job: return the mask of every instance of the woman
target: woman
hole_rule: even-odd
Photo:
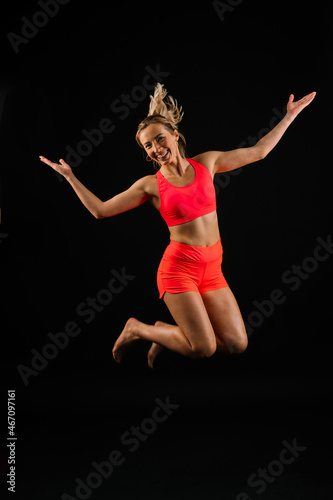
[[[146,152],[148,161],[153,161],[158,169],[156,174],[146,176],[138,180],[127,190],[103,202],[87,189],[74,175],[69,165],[62,159],[56,164],[41,156],[41,160],[66,178],[85,207],[98,219],[110,217],[134,208],[148,201],[159,211],[170,229],[170,243],[165,251],[157,273],[157,281],[160,297],[165,303],[177,325],[171,325],[159,321],[152,325],[147,325],[134,318],[128,320],[113,349],[114,359],[119,363],[128,347],[136,340],[143,339],[153,342],[148,354],[148,363],[151,368],[157,355],[164,347],[193,358],[210,357],[218,350],[225,353],[241,353],[246,349],[248,341],[244,324],[237,302],[222,273],[222,250],[216,210],[216,200],[213,179],[216,173],[227,172],[262,159],[273,149],[294,119],[315,97],[316,93],[312,92],[299,101],[294,103],[294,94],[290,95],[285,116],[273,129],[253,146],[225,152],[209,151],[186,159],[184,138],[177,128],[182,118],[182,111],[171,96],[167,97],[166,90],[158,83],[151,99],[148,115],[139,125],[136,137],[137,142]]]

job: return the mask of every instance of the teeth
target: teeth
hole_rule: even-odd
[[[157,156],[158,159],[162,159],[165,158],[168,153],[168,149],[165,154],[161,156]]]

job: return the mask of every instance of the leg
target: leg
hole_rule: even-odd
[[[204,303],[216,336],[217,346],[217,350],[227,353],[240,353],[244,351],[248,344],[248,340],[243,320],[236,300],[232,292],[229,287],[203,292],[202,297]]]
[[[113,349],[113,355],[116,361],[120,362],[125,352],[132,342],[139,339],[147,340],[158,344],[188,357],[210,357],[216,350],[216,343],[215,334],[211,324],[204,304],[199,292],[191,291],[176,294],[164,293],[164,300],[177,325],[147,325],[133,318],[128,320],[122,333],[116,342]]]
[[[152,342],[152,344],[148,352],[148,366],[152,369],[153,369],[153,365],[155,360],[157,356],[164,348],[162,345],[155,343],[157,342]],[[164,326],[172,328],[174,327],[174,325],[168,324],[160,321],[156,321],[154,326]]]

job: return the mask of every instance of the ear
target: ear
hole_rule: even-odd
[[[174,130],[174,136],[177,143],[179,139],[179,132],[176,130]]]

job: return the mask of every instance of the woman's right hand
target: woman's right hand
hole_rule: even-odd
[[[52,168],[66,179],[68,180],[72,174],[72,170],[70,166],[62,159],[59,160],[59,164],[53,162],[42,156],[39,156],[40,160],[51,167]]]

